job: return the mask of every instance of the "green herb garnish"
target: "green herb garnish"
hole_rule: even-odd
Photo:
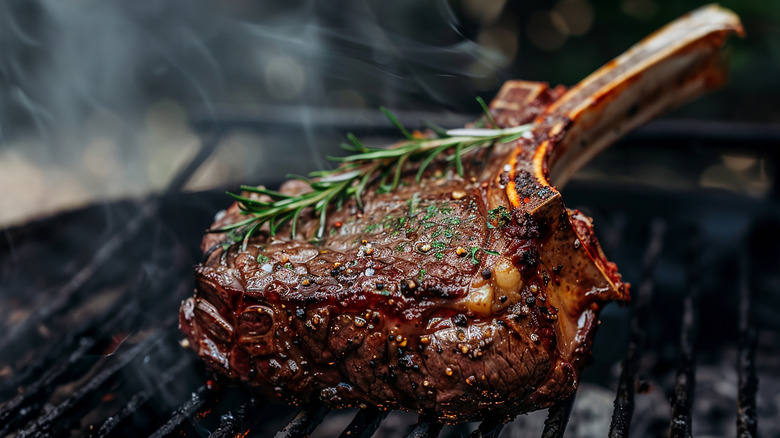
[[[470,247],[469,250],[469,255],[471,259],[472,264],[478,264],[480,263],[478,259],[477,260],[476,255],[480,248],[478,247]]]
[[[487,227],[492,229],[493,228],[501,228],[511,221],[511,214],[504,205],[502,205],[488,211],[488,218]]]
[[[495,251],[474,246],[469,248],[469,255],[473,264],[479,264],[480,262],[477,258],[477,254],[480,250],[487,254],[498,256],[502,255],[501,254]]]
[[[311,208],[313,213],[319,217],[319,226],[316,232],[316,240],[324,236],[328,209],[332,204],[338,208],[351,198],[356,200],[358,207],[362,209],[362,194],[371,183],[378,182],[378,191],[388,192],[397,188],[404,170],[413,162],[418,162],[416,181],[420,181],[429,165],[439,157],[454,165],[458,175],[463,176],[463,156],[478,149],[489,148],[496,144],[514,141],[530,130],[531,124],[504,129],[458,129],[446,130],[436,127],[433,138],[419,138],[408,131],[388,109],[380,108],[391,122],[407,138],[390,148],[376,148],[364,146],[352,133],[347,135],[348,143],[341,144],[342,148],[353,153],[343,157],[327,157],[333,161],[344,163],[336,169],[311,172],[308,177],[290,176],[306,182],[313,190],[296,196],[289,196],[263,187],[241,186],[242,190],[268,196],[272,200],[265,202],[232,193],[227,193],[238,201],[241,209],[248,218],[212,231],[226,234],[235,242],[243,241],[243,250],[247,246],[249,238],[264,225],[268,223],[270,235],[275,235],[277,231],[287,223],[291,223],[291,237],[295,237],[299,218],[305,209]],[[485,104],[480,98],[480,103],[491,126],[497,126]],[[419,199],[412,198],[409,203],[410,214],[416,209]]]

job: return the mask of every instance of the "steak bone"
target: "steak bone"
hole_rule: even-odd
[[[596,71],[567,91],[536,118],[531,141],[515,149],[504,166],[512,170],[505,176],[508,205],[524,210],[539,223],[553,223],[566,212],[557,189],[565,184],[577,170],[623,135],[653,118],[724,84],[727,77],[727,66],[722,49],[730,34],[745,35],[739,19],[733,12],[711,4],[698,9],[663,27]],[[558,290],[564,293],[553,300],[574,319],[579,319],[584,309],[595,301],[628,300],[614,266],[607,261],[592,234],[590,221],[582,215],[571,215],[571,229],[561,229],[553,240],[556,244],[547,251],[550,266],[577,266],[581,274]],[[522,81],[508,81],[502,88],[490,106],[499,127],[515,126],[523,108],[547,89],[545,84]],[[572,319],[562,322],[563,339],[576,339],[576,324]],[[548,189],[549,196],[525,197],[524,193]],[[585,252],[571,251],[572,240],[584,244]],[[582,287],[584,278],[589,279],[592,290]],[[583,293],[592,299],[583,300]]]

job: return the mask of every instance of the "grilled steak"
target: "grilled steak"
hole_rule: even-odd
[[[369,406],[414,410],[451,423],[488,418],[511,419],[515,414],[548,406],[575,393],[579,375],[588,360],[600,309],[610,301],[626,302],[630,295],[614,264],[608,262],[594,237],[590,219],[564,206],[560,193],[550,182],[561,184],[583,163],[626,131],[663,111],[721,84],[725,76],[718,52],[729,33],[742,31],[737,18],[729,12],[710,6],[686,16],[648,38],[571,89],[521,81],[507,82],[489,108],[499,128],[534,122],[533,130],[522,138],[465,155],[462,178],[444,160],[433,164],[418,184],[415,164],[408,166],[396,191],[365,190],[362,209],[354,200],[329,213],[324,240],[312,244],[318,225],[315,218],[299,224],[295,239],[287,227],[270,236],[266,228],[251,238],[244,250],[241,244],[224,245],[224,234],[207,234],[202,243],[207,259],[196,268],[196,294],[182,303],[179,323],[195,349],[214,371],[245,381],[278,399],[297,404],[319,399],[334,407]],[[236,203],[216,220],[213,230],[246,218]],[[279,191],[293,196],[311,188],[296,181],[285,183]]]

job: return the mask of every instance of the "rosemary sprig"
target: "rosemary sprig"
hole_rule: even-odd
[[[420,162],[416,175],[416,182],[420,181],[430,164],[444,153],[449,152],[443,159],[454,164],[458,175],[463,176],[463,156],[478,149],[491,147],[498,143],[514,141],[530,130],[531,124],[504,129],[455,129],[447,130],[431,124],[427,124],[436,137],[430,138],[419,138],[408,131],[389,110],[384,107],[380,109],[407,139],[389,148],[377,148],[364,146],[353,134],[347,134],[348,143],[344,143],[340,146],[353,154],[341,157],[328,157],[331,161],[343,163],[337,169],[311,172],[308,177],[292,176],[305,182],[311,187],[311,191],[295,196],[289,196],[263,187],[241,186],[242,190],[267,196],[271,202],[265,202],[228,192],[237,202],[248,218],[210,232],[226,233],[235,242],[243,242],[242,249],[246,249],[249,238],[265,224],[269,224],[269,231],[272,236],[284,225],[291,222],[291,236],[295,237],[299,217],[305,209],[311,208],[314,214],[319,216],[319,226],[315,237],[320,240],[324,234],[329,206],[335,205],[340,208],[346,200],[354,198],[362,210],[362,194],[371,182],[379,179],[379,190],[388,192],[397,188],[406,165],[411,162]],[[497,126],[484,101],[478,99],[491,125]]]

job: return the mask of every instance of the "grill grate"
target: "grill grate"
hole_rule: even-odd
[[[327,407],[321,404],[311,406],[307,407],[298,412],[291,422],[290,421],[284,429],[276,435],[276,438],[290,438],[304,436],[308,436],[322,422],[329,411]]]
[[[689,244],[689,267],[688,271],[689,277],[689,283],[688,292],[683,301],[683,322],[681,331],[680,346],[681,357],[678,368],[672,402],[672,417],[670,423],[669,436],[673,438],[692,437],[691,413],[693,402],[693,395],[695,383],[695,369],[696,351],[695,347],[698,324],[698,307],[700,294],[698,258],[699,250],[694,231],[694,235]]]
[[[437,437],[440,433],[443,427],[442,423],[431,421],[421,417],[407,438],[433,438]]]
[[[645,329],[649,321],[649,307],[653,292],[654,285],[653,281],[655,268],[663,247],[663,237],[665,233],[665,223],[657,219],[652,226],[652,233],[643,262],[642,281],[633,298],[633,310],[630,325],[630,338],[618,386],[609,434],[610,438],[622,438],[628,436],[629,430],[634,409],[635,386],[637,370],[642,351],[646,343],[645,336]]]
[[[131,418],[136,412],[163,388],[171,384],[179,374],[183,371],[184,367],[188,366],[191,362],[190,358],[182,357],[173,367],[160,375],[159,385],[153,387],[134,394],[123,408],[116,414],[106,419],[99,429],[91,428],[89,435],[91,437],[108,437],[124,422]],[[204,387],[195,392],[200,393]]]
[[[374,408],[368,408],[358,412],[345,430],[341,433],[340,438],[367,438],[372,436],[379,427],[381,423],[387,416],[389,412],[385,410],[381,410]]]
[[[322,405],[305,406],[289,421],[292,411],[288,407],[263,401],[245,387],[218,380],[203,383],[205,371],[191,353],[182,354],[174,312],[180,300],[191,291],[191,264],[199,258],[197,240],[214,211],[226,202],[222,193],[178,194],[185,181],[216,148],[223,131],[211,132],[194,161],[175,178],[166,194],[136,203],[125,201],[65,214],[6,231],[6,242],[0,249],[0,304],[19,312],[1,323],[0,359],[0,373],[0,436],[73,436],[107,437],[128,435],[160,437],[177,435],[222,437],[253,436],[299,437],[310,435],[350,437],[389,436],[429,437],[444,436],[496,437],[510,434],[517,426],[488,420],[478,425],[447,426],[421,417],[411,424],[410,417],[375,409],[332,412]],[[631,207],[596,218],[602,229],[614,225],[604,242],[608,253],[629,260],[642,258],[641,267],[618,260],[618,264],[639,279],[629,321],[622,320],[621,312],[604,313],[604,319],[612,319],[612,329],[599,332],[598,341],[628,324],[627,348],[617,385],[609,437],[626,437],[638,430],[630,428],[640,408],[635,397],[648,391],[645,376],[651,363],[662,363],[658,337],[654,309],[670,281],[658,272],[673,270],[679,264],[688,277],[680,312],[669,312],[667,319],[681,312],[676,380],[672,386],[659,381],[652,384],[670,389],[672,417],[666,419],[670,436],[691,436],[696,413],[693,400],[703,312],[702,307],[710,285],[704,283],[705,269],[718,265],[702,256],[713,244],[707,237],[706,222],[690,233],[674,210],[692,199],[680,194],[680,199],[657,214],[659,219],[644,223],[641,207]],[[739,259],[738,278],[737,350],[736,429],[739,437],[757,437],[759,408],[757,351],[759,347],[758,329],[752,312],[754,279],[763,274],[747,260],[758,255],[749,247]],[[546,419],[534,429],[543,438],[563,437],[570,419],[574,428],[591,421],[580,413],[573,397],[550,409]],[[636,193],[587,185],[578,190],[576,184],[566,191],[594,208],[595,216],[621,203],[620,196],[637,197]],[[42,258],[45,266],[64,266],[57,275],[40,279],[33,275],[41,269],[26,265]],[[51,253],[51,230],[64,232],[65,240],[62,253]],[[684,263],[676,264],[679,234],[689,235]],[[74,257],[82,257],[80,270],[62,262]],[[764,206],[761,213],[777,219],[777,209]],[[77,230],[105,230],[99,238]],[[85,248],[84,241],[104,243]],[[606,341],[622,345],[626,338]],[[531,420],[521,418],[524,427]]]
[[[741,262],[739,338],[739,350],[738,369],[739,373],[738,388],[737,433],[738,438],[752,438],[757,436],[757,421],[756,394],[758,390],[758,382],[755,359],[758,336],[757,329],[753,327],[750,315],[751,290],[749,285],[750,277],[747,256],[743,255]]]
[[[563,437],[570,417],[574,402],[574,398],[572,398],[550,409],[548,416],[544,424],[544,429],[542,433],[542,438],[556,438]]]

